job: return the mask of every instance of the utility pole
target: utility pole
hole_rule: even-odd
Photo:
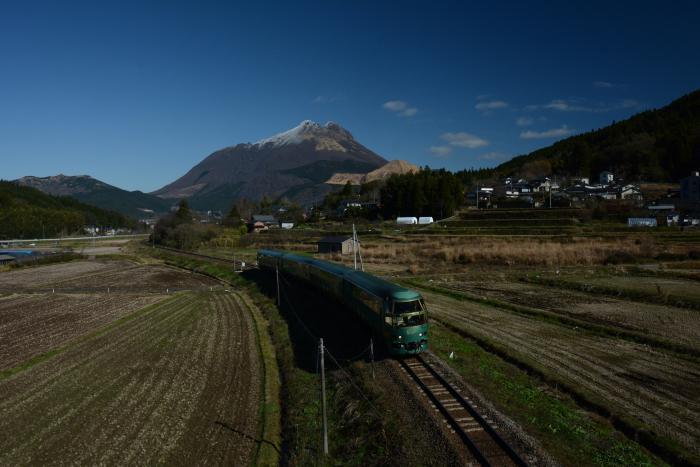
[[[320,338],[320,348],[321,378],[322,400],[323,433],[323,449],[324,455],[328,455],[328,440],[327,423],[326,402],[325,391],[326,393],[325,382],[325,372],[324,349],[323,338]]]
[[[373,379],[375,379],[374,360],[374,353],[373,340],[371,337],[370,342],[370,349],[371,365],[372,375]]]
[[[479,184],[477,184],[476,197],[476,208],[478,211],[479,207],[479,195],[480,189]]]
[[[353,238],[352,236],[353,242],[353,252],[354,266],[354,270],[357,270],[357,245],[356,232],[354,222],[352,225]]]
[[[276,267],[276,273],[277,293],[277,306],[279,307],[281,306],[280,293],[279,273],[278,267]]]
[[[361,248],[358,239],[358,253],[360,264],[360,268],[364,273],[364,267],[362,258],[361,253]]]

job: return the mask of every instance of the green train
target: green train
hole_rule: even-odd
[[[278,271],[303,281],[338,300],[360,317],[385,344],[391,355],[407,355],[419,353],[428,349],[428,326],[427,311],[422,297],[418,292],[404,288],[369,274],[340,265],[304,256],[270,250],[259,250],[257,257],[259,267]]]

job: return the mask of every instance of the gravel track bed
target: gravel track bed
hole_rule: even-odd
[[[697,425],[697,417],[700,412],[700,401],[696,389],[700,381],[700,371],[695,363],[653,350],[647,346],[614,339],[581,334],[570,328],[542,322],[492,308],[449,298],[434,293],[425,293],[430,308],[435,315],[469,331],[499,343],[517,354],[523,355],[546,368],[575,387],[579,385],[606,402],[619,413],[633,416],[652,427],[655,431],[679,442],[695,452],[699,451],[696,441],[700,438],[700,429]]]
[[[57,356],[0,382],[0,393],[7,396],[0,400],[0,464],[183,464],[196,463],[238,465],[249,464],[258,432],[260,369],[255,333],[250,312],[234,294],[213,293],[177,295],[117,325],[103,334],[76,344]]]

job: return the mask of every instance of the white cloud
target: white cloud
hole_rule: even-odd
[[[480,101],[475,105],[475,109],[481,111],[489,111],[499,109],[506,108],[510,105],[506,102],[501,100],[491,100],[489,101]]]
[[[603,88],[612,88],[616,86],[612,83],[604,81],[594,81],[593,84],[594,87]]]
[[[466,147],[472,149],[488,145],[488,141],[481,138],[477,136],[464,132],[451,133],[449,132],[441,135],[441,139],[447,142],[452,146],[462,147]]]
[[[588,102],[584,100],[579,100],[573,99],[569,100],[563,99],[555,99],[546,104],[540,105],[528,105],[523,109],[527,111],[546,110],[553,110],[565,112],[583,112],[600,113],[624,109],[636,108],[640,106],[639,101],[632,99],[626,99],[610,103],[598,102]]]
[[[446,156],[452,152],[452,148],[448,146],[433,146],[429,149],[432,154],[439,157],[443,157]]]
[[[393,101],[389,101],[384,103],[383,106],[384,109],[397,112],[406,109],[408,105],[405,101],[395,100]]]
[[[496,152],[491,152],[483,154],[479,157],[479,159],[486,160],[500,160],[505,158],[506,157],[504,154]]]
[[[520,133],[520,138],[525,139],[535,139],[558,138],[567,136],[575,132],[575,130],[568,128],[565,124],[561,127],[548,130],[540,132],[530,130],[526,131]]]
[[[592,108],[580,105],[574,102],[569,101],[561,99],[552,100],[552,101],[544,106],[545,109],[550,109],[562,111],[578,111],[589,112],[593,110]]]
[[[394,100],[385,102],[382,106],[384,109],[395,113],[400,116],[408,117],[416,115],[419,109],[410,106],[407,102],[399,100]]]
[[[516,121],[516,125],[519,126],[528,126],[533,124],[534,123],[534,119],[530,117],[518,117]]]

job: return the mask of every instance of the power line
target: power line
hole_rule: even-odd
[[[378,410],[376,406],[369,400],[363,391],[355,382],[352,376],[339,364],[337,359],[330,352],[327,347],[323,347],[324,350],[342,373],[344,374],[351,384],[368,404],[375,410]],[[281,288],[285,299],[289,305],[290,309],[297,319],[301,324],[306,332],[316,341],[320,340],[320,337],[315,336],[296,312],[290,299],[285,290]],[[280,275],[282,281],[291,287],[291,284],[285,279],[284,275]],[[366,352],[368,348],[365,348],[360,355]]]

